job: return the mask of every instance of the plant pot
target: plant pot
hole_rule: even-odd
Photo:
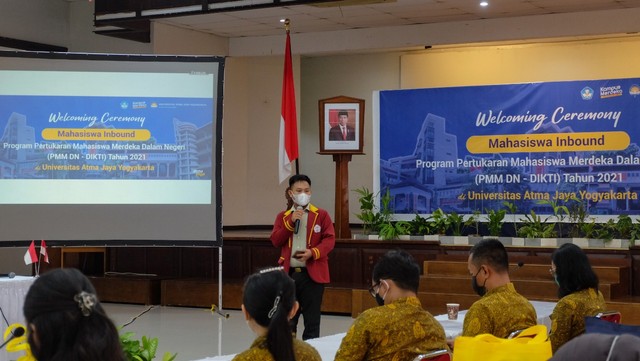
[[[524,246],[533,247],[540,247],[541,245],[541,239],[539,238],[525,238],[524,241]]]
[[[608,242],[605,242],[604,247],[607,248],[616,248],[627,249],[629,248],[630,240],[628,239],[613,239]]]
[[[557,238],[540,238],[540,246],[543,247],[558,247],[561,239]]]

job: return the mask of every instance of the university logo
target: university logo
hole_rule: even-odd
[[[583,100],[591,100],[593,97],[594,92],[593,89],[587,86],[582,89],[580,93]]]

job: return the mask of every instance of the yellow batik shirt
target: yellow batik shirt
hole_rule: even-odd
[[[249,349],[236,355],[231,361],[276,361],[268,349],[265,336],[256,338]],[[322,361],[321,357],[315,348],[303,341],[294,338],[293,343],[294,352],[296,361]]]
[[[443,327],[431,314],[423,309],[417,297],[400,298],[390,304],[365,310],[354,322],[343,339],[335,357],[335,361],[356,360],[371,360],[402,361],[411,360],[416,356],[430,351],[448,348]]]
[[[511,282],[503,286],[498,287],[488,292],[479,300],[474,303],[467,312],[464,319],[463,328],[463,336],[473,336],[488,333],[500,338],[504,338],[508,337],[510,333],[514,331],[528,328],[537,324],[536,312],[534,308],[528,300],[517,292]]]
[[[568,295],[559,300],[551,315],[551,327],[550,338],[554,354],[562,345],[575,337],[585,332],[585,317],[594,316],[598,313],[604,311],[606,307],[605,301],[601,292],[592,288],[588,288]]]

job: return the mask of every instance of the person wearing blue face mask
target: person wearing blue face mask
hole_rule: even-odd
[[[297,331],[297,324],[301,313],[304,320],[304,331],[302,335],[303,340],[318,338],[320,334],[321,306],[324,292],[324,285],[330,282],[328,255],[333,249],[335,244],[335,232],[333,223],[328,213],[310,203],[311,193],[311,180],[307,175],[298,174],[290,177],[287,193],[293,203],[291,207],[279,213],[276,217],[270,239],[273,245],[281,250],[278,262],[295,282],[296,288],[296,298],[300,305],[300,309],[291,320],[291,327],[294,335]]]
[[[535,309],[528,300],[517,292],[510,280],[508,269],[508,255],[502,243],[496,239],[486,239],[479,242],[471,248],[468,260],[468,267],[471,277],[472,287],[481,298],[470,307],[465,316],[463,324],[463,336],[473,336],[486,333],[502,338],[508,337],[511,332],[524,329],[536,325],[537,321]]]
[[[383,255],[375,265],[372,275],[372,285],[369,291],[380,306],[366,310],[358,316],[343,339],[335,357],[335,361],[378,360],[411,360],[417,356],[435,350],[448,349],[444,329],[430,313],[423,309],[417,295],[421,270],[410,254],[401,250],[393,250]]]
[[[602,293],[598,290],[599,280],[592,268],[586,255],[576,244],[564,244],[553,252],[550,272],[558,285],[558,295],[560,299],[556,305],[550,317],[551,323],[550,339],[554,353],[565,343],[585,332],[585,317],[595,315],[607,309]]]

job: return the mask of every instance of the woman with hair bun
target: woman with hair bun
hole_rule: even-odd
[[[39,277],[31,286],[25,298],[23,309],[28,331],[27,339],[32,353],[37,361],[126,361],[120,342],[118,332],[112,321],[108,318],[97,297],[95,289],[87,278],[79,270],[72,268],[51,270]]]
[[[289,322],[296,313],[299,307],[298,303],[295,298],[295,285],[293,280],[283,272],[282,266],[263,270],[248,277],[244,285],[242,310],[249,326],[258,336],[254,341],[249,349],[235,356],[232,361],[322,361],[319,353],[310,345],[293,337]]]

